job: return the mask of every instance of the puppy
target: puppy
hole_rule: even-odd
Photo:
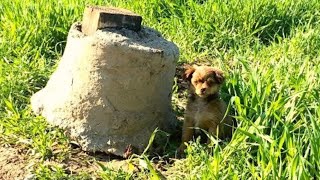
[[[227,108],[225,103],[219,98],[219,91],[220,87],[224,81],[223,72],[219,69],[207,66],[185,66],[185,72],[183,78],[189,82],[189,88],[190,94],[188,99],[187,106],[185,112],[185,117],[182,132],[182,142],[178,150],[178,154],[179,156],[183,153],[186,148],[185,142],[190,141],[195,133],[195,127],[205,130],[212,135],[216,135],[222,139],[227,138],[232,136],[232,130],[233,122],[230,116],[226,115]],[[208,138],[208,143],[210,142]]]

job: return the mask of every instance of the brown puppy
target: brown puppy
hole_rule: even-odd
[[[220,70],[212,67],[206,66],[187,66],[184,75],[184,79],[190,82],[189,88],[190,94],[185,112],[185,117],[182,132],[182,142],[178,150],[178,154],[181,155],[184,151],[186,147],[185,143],[191,140],[195,132],[195,127],[205,130],[212,135],[218,135],[219,138],[223,139],[232,136],[232,130],[233,122],[230,116],[226,115],[227,108],[225,103],[219,98],[219,91],[220,87],[224,80],[223,72]]]

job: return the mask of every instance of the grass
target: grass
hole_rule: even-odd
[[[262,0],[253,1],[247,0],[185,0],[115,1],[89,0],[87,4],[111,5],[130,9],[142,15],[144,25],[155,28],[162,33],[165,38],[174,42],[179,46],[181,55],[178,63],[191,62],[207,62],[220,67],[226,72],[228,78],[222,90],[223,99],[230,102],[230,108],[239,126],[230,142],[214,143],[208,148],[194,141],[188,146],[186,158],[168,167],[167,178],[173,179],[320,179],[320,103],[319,99],[320,81],[320,55],[320,2],[316,0],[284,1]],[[61,130],[49,126],[43,118],[34,116],[29,108],[30,96],[44,86],[62,55],[69,27],[73,22],[81,20],[82,13],[86,3],[75,0],[46,1],[42,0],[35,2],[30,0],[20,1],[1,0],[0,6],[0,144],[25,149],[34,163],[32,172],[37,179],[90,179],[89,172],[75,174],[69,173],[62,167],[49,166],[44,163],[50,159],[61,163],[70,157],[71,149],[70,141]],[[122,171],[114,171],[107,168],[97,174],[101,179],[133,179],[158,178],[155,174],[147,169],[133,174]],[[145,162],[153,161],[144,158]]]

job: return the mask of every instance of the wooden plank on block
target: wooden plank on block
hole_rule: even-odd
[[[109,7],[93,6],[87,6],[84,12],[82,24],[82,32],[87,35],[90,35],[94,33],[99,29],[110,28],[125,28],[136,31],[139,31],[141,28],[142,17],[128,10],[120,8]]]

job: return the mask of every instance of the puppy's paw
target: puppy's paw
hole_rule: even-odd
[[[185,158],[186,156],[185,157],[185,152],[184,152],[186,148],[186,145],[185,144],[181,144],[179,148],[177,149],[177,153],[176,157],[179,158]]]

